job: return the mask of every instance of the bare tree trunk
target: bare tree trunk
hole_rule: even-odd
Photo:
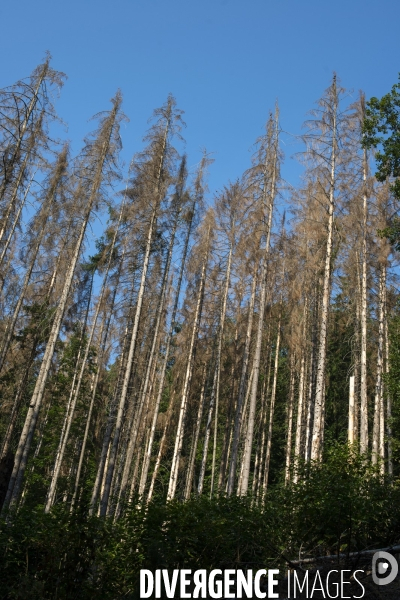
[[[389,391],[387,391],[386,417],[387,419],[387,456],[388,472],[389,476],[393,476],[393,462],[392,439],[392,426],[391,422],[392,416],[392,406],[391,397]],[[389,341],[388,329],[387,310],[385,313],[385,351],[386,359],[385,372],[389,374],[390,366]]]
[[[323,436],[324,423],[323,419],[325,399],[324,394],[324,387],[326,359],[327,334],[330,296],[331,268],[331,263],[333,240],[333,232],[335,199],[334,195],[335,187],[336,151],[337,142],[336,138],[337,116],[338,105],[337,107],[336,76],[334,76],[332,87],[333,91],[332,140],[330,164],[329,200],[328,209],[328,222],[327,226],[328,232],[326,247],[321,310],[320,321],[319,344],[317,370],[314,418],[311,452],[311,460],[319,460],[322,447],[321,441]]]
[[[204,408],[204,402],[206,379],[206,364],[203,368],[203,373],[201,389],[199,401],[199,407],[195,427],[192,445],[189,460],[188,470],[187,472],[184,499],[187,500],[190,498],[193,483],[194,475],[194,469],[197,449],[200,431],[202,416]]]
[[[159,335],[159,330],[164,309],[167,293],[167,286],[175,241],[175,237],[182,206],[182,198],[178,198],[179,205],[172,229],[170,240],[160,293],[160,298],[157,310],[156,322],[153,328],[153,341],[143,389],[143,404],[147,398],[150,374],[155,358]],[[147,475],[151,454],[152,440],[150,446],[150,456],[148,452],[150,439],[153,440],[158,411],[162,393],[162,385],[161,385],[154,409],[153,420],[148,438],[146,442],[147,446],[144,451],[142,471],[139,486],[139,496],[143,495],[144,489],[147,479]],[[124,471],[122,477],[120,492],[120,498],[124,499],[125,489],[128,483],[130,469],[136,437],[136,429],[131,431]],[[173,320],[175,320],[183,271],[183,265],[182,263],[180,282],[175,301]],[[171,337],[172,333],[173,323],[171,321],[170,330]]]
[[[354,368],[353,372],[354,374],[354,443],[358,444],[360,428],[359,424],[360,408],[359,402],[361,385],[360,360],[360,355],[361,349],[360,345],[361,321],[361,281],[359,269],[359,262],[358,253],[356,253],[357,275],[356,315],[355,336]]]
[[[2,368],[14,331],[18,318],[26,293],[28,286],[36,261],[38,254],[45,232],[52,205],[55,199],[56,192],[60,179],[64,173],[66,168],[66,148],[60,155],[56,167],[56,171],[49,190],[48,199],[43,208],[43,223],[38,237],[36,241],[32,255],[30,259],[30,264],[26,272],[18,300],[11,319],[7,326],[0,353],[0,370]],[[7,243],[3,250],[4,255],[8,246],[7,247]],[[2,253],[0,260],[0,265],[4,257]],[[29,185],[26,192],[25,199],[29,189]]]
[[[77,377],[84,340],[84,336],[87,324],[93,285],[94,273],[92,273],[91,283],[85,318],[82,330],[79,350],[75,366],[73,378],[61,433],[58,447],[56,453],[52,476],[46,499],[45,513],[48,513],[54,502],[55,495],[58,478],[64,456],[70,428],[73,418],[77,397],[76,389],[79,392],[81,377],[79,376],[76,388],[75,384]],[[82,376],[84,371],[89,347],[87,346],[84,358],[82,362],[81,370]]]
[[[37,171],[34,171],[27,186],[25,191],[24,196],[20,203],[12,225],[7,238],[4,244],[3,249],[0,255],[0,266],[2,265],[8,249],[14,234],[16,228],[19,222],[21,214],[26,202],[27,197],[29,193],[32,182]],[[1,362],[0,367],[1,369]]]
[[[112,316],[119,282],[123,263],[123,257],[122,255],[118,271],[117,278],[115,283],[107,319],[105,325],[103,320],[99,334],[99,341],[100,349],[97,361],[98,367],[95,375],[91,393],[91,399],[86,420],[85,429],[81,447],[75,482],[74,492],[71,502],[71,512],[73,511],[78,491],[81,472],[83,464],[91,420],[97,389],[100,373],[100,368],[106,346]]]
[[[188,359],[185,376],[180,409],[179,418],[171,469],[167,496],[167,500],[172,500],[175,495],[178,477],[180,455],[183,443],[184,425],[186,414],[190,383],[193,369],[194,353],[201,317],[204,294],[206,268],[208,260],[210,233],[211,234],[209,225],[202,262],[202,267],[196,307],[188,355]]]
[[[63,290],[56,310],[51,331],[38,376],[15,457],[13,472],[9,484],[6,497],[3,506],[3,511],[9,507],[16,504],[18,497],[27,462],[28,455],[44,394],[44,391],[54,352],[71,287],[82,244],[94,202],[101,184],[103,167],[106,157],[116,117],[121,102],[115,102],[114,106],[107,124],[109,128],[108,141],[104,142],[94,178],[72,258],[66,274]]]
[[[254,373],[254,364],[251,370],[247,388],[246,395],[244,400],[243,411],[243,423],[244,425],[241,430],[241,438],[240,443],[244,446],[247,435],[248,421],[248,408],[249,400],[251,392]],[[240,496],[241,484],[243,478],[244,464],[244,451],[241,458],[240,467],[240,472],[236,495]]]
[[[255,496],[257,503],[259,498],[262,485],[263,474],[265,454],[266,440],[267,429],[266,426],[270,396],[271,382],[272,358],[272,350],[270,347],[270,326],[269,328],[266,345],[268,348],[268,369],[261,396],[262,413],[261,420],[261,442],[258,448],[258,473],[255,465],[252,491],[253,497]]]
[[[264,501],[266,491],[268,483],[270,461],[272,441],[272,435],[274,412],[276,395],[277,379],[279,364],[279,358],[281,335],[282,299],[281,297],[278,322],[278,327],[276,343],[274,366],[274,371],[272,388],[271,392],[269,420],[267,441],[264,472],[262,500]]]
[[[257,281],[257,266],[255,263],[253,274],[252,284],[249,305],[249,309],[244,351],[243,358],[242,369],[237,402],[233,437],[231,455],[230,466],[228,478],[227,491],[228,497],[233,493],[236,476],[236,470],[242,421],[242,409],[246,391],[246,378],[250,354],[250,346],[253,323],[254,310]]]
[[[129,440],[125,458],[115,515],[116,519],[120,515],[122,503],[125,497],[126,490],[129,482],[129,477],[133,460],[134,451],[140,444],[140,434],[144,432],[149,414],[149,407],[152,388],[154,381],[157,364],[155,357],[155,351],[159,344],[159,328],[162,312],[158,311],[157,322],[155,328],[153,340],[141,394],[139,394],[137,410],[131,425],[128,431],[130,431]],[[132,478],[128,501],[130,504],[133,493],[136,478]],[[148,442],[149,435],[146,435],[146,446]],[[163,290],[160,300],[166,292]],[[141,418],[144,412],[144,419]],[[139,463],[137,467],[139,470]]]
[[[285,472],[285,483],[289,482],[290,478],[291,455],[292,447],[292,439],[293,417],[294,390],[295,376],[295,357],[292,353],[290,360],[290,385],[289,389],[288,410],[288,423],[287,442],[286,449]]]
[[[143,263],[142,274],[137,299],[135,318],[131,337],[126,369],[121,392],[115,426],[108,467],[105,477],[103,494],[100,503],[100,516],[106,516],[111,487],[122,426],[123,416],[132,369],[134,355],[136,348],[138,332],[148,267],[153,236],[156,227],[161,200],[160,189],[162,171],[164,164],[168,133],[170,127],[170,123],[168,119],[165,129],[160,156],[160,162],[157,175],[155,192],[154,205],[147,234],[145,254]]]
[[[355,400],[354,387],[354,383],[355,379],[354,376],[350,376],[349,385],[349,405],[348,428],[348,440],[349,444],[353,444],[355,439],[354,434]]]
[[[89,335],[86,344],[84,355],[82,359],[81,366],[77,381],[75,386],[75,381],[79,364],[79,355],[76,365],[74,380],[71,387],[71,400],[69,410],[67,408],[65,419],[65,425],[61,434],[59,446],[56,456],[51,482],[49,487],[45,509],[45,513],[49,512],[53,504],[58,478],[65,452],[70,430],[74,415],[75,409],[87,363],[88,358],[96,328],[99,314],[105,292],[112,261],[115,246],[121,221],[124,203],[122,203],[120,210],[117,226],[115,230],[110,249],[110,253],[104,277],[100,294],[93,318]],[[89,302],[85,322],[85,331],[89,307]],[[123,255],[120,262],[122,267]],[[92,286],[94,274],[93,272],[92,282]],[[91,416],[91,410],[89,412]]]
[[[219,472],[218,487],[218,492],[225,488],[226,473],[229,456],[229,451],[231,443],[233,431],[232,427],[233,425],[232,418],[235,410],[236,384],[235,374],[237,370],[237,354],[238,332],[238,327],[236,324],[234,341],[235,355],[235,359],[232,363],[231,370],[231,390],[226,419],[222,455]]]
[[[39,75],[33,95],[27,108],[21,127],[18,128],[18,137],[15,147],[13,151],[14,157],[18,156],[20,152],[22,143],[26,133],[29,121],[32,115],[38,101],[40,88],[48,72],[49,66],[49,59],[47,59],[43,65],[43,67]],[[8,220],[13,209],[18,189],[21,182],[21,175],[26,166],[26,161],[24,161],[24,165],[21,169],[10,201],[8,205],[7,210],[3,218],[3,223],[0,230],[0,244],[2,241],[8,224]],[[7,182],[4,180],[3,184],[0,189],[0,199],[4,198]]]
[[[278,115],[276,111],[275,118],[275,131],[273,135],[272,146],[272,172],[271,189],[268,210],[268,221],[266,233],[266,243],[262,260],[260,281],[261,289],[259,312],[259,320],[257,328],[257,332],[255,352],[253,362],[254,373],[251,392],[247,431],[245,443],[243,462],[243,472],[240,493],[243,496],[247,494],[249,479],[255,416],[257,392],[259,380],[262,338],[266,300],[267,284],[267,274],[268,258],[270,247],[270,241],[272,222],[273,209],[276,192],[276,186],[278,174]],[[265,197],[263,203],[265,206],[267,198]],[[265,185],[264,194],[268,191]]]
[[[117,409],[117,400],[122,384],[124,373],[126,366],[129,343],[129,339],[131,335],[133,304],[133,300],[136,281],[134,275],[131,285],[131,291],[129,303],[128,323],[125,330],[121,347],[122,349],[119,366],[117,382],[112,394],[109,408],[109,412],[103,439],[102,447],[95,480],[92,493],[89,513],[93,514],[95,505],[97,504],[99,496],[103,495],[104,487],[104,475],[107,471],[108,467],[108,459],[110,452],[110,442],[115,422],[115,413]]]
[[[306,339],[308,312],[308,297],[306,297],[304,302],[303,323],[303,337],[302,341],[299,380],[296,425],[295,447],[294,452],[295,466],[296,468],[293,477],[294,482],[296,482],[298,477],[297,466],[298,468],[298,462],[301,455],[301,451],[304,432],[304,425],[303,421],[304,407],[305,383],[306,379],[306,361],[305,357]]]
[[[384,432],[384,423],[380,423],[381,416],[383,419],[383,384],[382,380],[383,368],[384,323],[384,291],[386,284],[386,267],[381,263],[379,271],[379,292],[378,296],[379,310],[378,340],[377,359],[375,395],[374,416],[372,450],[372,463],[376,464],[383,444],[381,444],[381,428]]]
[[[141,497],[146,487],[147,479],[155,433],[160,404],[164,387],[165,376],[170,355],[170,347],[175,325],[184,270],[189,246],[189,242],[192,229],[193,217],[195,209],[195,202],[192,207],[191,218],[188,225],[181,262],[180,267],[180,271],[175,296],[174,306],[172,312],[169,331],[167,337],[167,341],[164,358],[161,369],[158,392],[156,400],[148,443],[143,460],[143,465],[139,493]]]
[[[215,466],[217,438],[218,417],[219,389],[223,337],[227,300],[230,282],[230,276],[233,248],[233,244],[231,240],[229,251],[224,289],[219,318],[218,334],[216,359],[213,382],[211,393],[209,409],[206,427],[204,444],[203,449],[203,457],[199,479],[198,488],[198,494],[202,494],[207,459],[208,447],[211,430],[212,415],[215,402],[214,437],[214,442],[212,462],[211,489],[210,494],[213,495]]]
[[[367,157],[366,150],[364,150],[363,171],[364,188],[363,201],[363,217],[362,240],[362,263],[361,286],[361,355],[360,366],[361,378],[360,401],[360,450],[362,454],[368,451],[368,415],[367,392]]]
[[[167,413],[167,417],[162,436],[160,443],[158,455],[155,464],[150,485],[149,490],[147,497],[147,504],[151,501],[153,495],[155,482],[157,477],[165,447],[165,443],[167,438],[167,433],[169,425],[173,411],[175,395],[175,391],[171,398]]]
[[[311,452],[312,432],[313,428],[315,401],[316,380],[317,372],[317,350],[319,313],[320,303],[318,297],[318,288],[316,284],[314,295],[314,310],[312,316],[312,343],[310,361],[309,367],[307,409],[304,457],[306,462],[310,462]]]

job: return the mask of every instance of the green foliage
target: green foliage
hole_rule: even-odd
[[[380,99],[374,97],[367,103],[366,114],[363,126],[363,145],[367,148],[381,148],[375,156],[378,169],[376,175],[378,181],[383,182],[392,177],[396,178],[400,176],[400,82],[393,86],[391,91]],[[396,180],[393,186],[393,191],[396,197],[400,199],[400,181]]]
[[[400,442],[397,433],[400,427],[400,316],[399,311],[400,307],[398,304],[395,311],[389,322],[390,352],[389,360],[390,366],[389,372],[384,377],[387,396],[391,401],[392,410],[391,411],[392,415],[388,424],[392,430],[393,434],[391,438],[391,443],[393,455],[394,475],[399,476]]]
[[[381,547],[398,541],[398,536],[400,529],[400,511],[395,508],[400,498],[400,487],[379,474],[379,466],[372,466],[367,457],[359,455],[357,451],[347,445],[334,444],[325,454],[324,462],[312,465],[301,465],[299,469],[299,482],[282,491],[281,505],[287,520],[284,531],[288,546],[288,553],[295,555],[301,550],[312,556],[362,550],[368,547]]]
[[[363,147],[378,149],[375,156],[377,166],[376,179],[381,182],[393,180],[391,190],[396,198],[400,200],[400,82],[393,86],[391,91],[380,99],[373,97],[368,101],[363,126]],[[383,237],[387,237],[396,250],[400,251],[400,220],[394,216],[391,225],[380,232]]]
[[[71,516],[66,510],[56,506],[48,516],[39,507],[34,511],[23,507],[9,524],[0,524],[0,562],[1,582],[0,599],[60,600],[138,598],[139,569],[174,568],[243,568],[284,567],[285,559],[294,559],[298,557],[361,550],[367,547],[382,547],[395,541],[400,528],[400,488],[381,477],[376,468],[346,445],[337,445],[327,452],[323,463],[300,467],[298,484],[271,486],[263,509],[253,504],[251,498],[244,499],[235,497],[209,500],[205,496],[185,502],[155,502],[147,506],[134,506],[120,521],[90,517],[82,510]]]

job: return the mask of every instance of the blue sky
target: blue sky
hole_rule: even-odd
[[[74,151],[78,153],[83,136],[94,126],[87,121],[93,114],[109,107],[109,99],[120,86],[124,96],[124,109],[131,122],[123,129],[124,157],[127,163],[139,147],[152,110],[164,102],[169,92],[174,94],[188,124],[184,133],[190,166],[200,159],[200,148],[205,147],[214,154],[215,162],[210,170],[209,184],[211,193],[237,177],[249,166],[251,146],[261,131],[270,110],[279,99],[282,126],[288,133],[299,134],[307,112],[329,84],[333,70],[337,71],[343,85],[354,90],[354,98],[362,88],[368,96],[385,94],[396,81],[400,67],[398,24],[400,20],[400,3],[393,0],[337,0],[331,3],[324,0],[162,0],[79,0],[21,0],[17,2],[2,2],[0,8],[2,65],[0,75],[1,88],[29,74],[49,49],[53,57],[52,66],[66,73],[68,78],[57,106],[58,113],[69,125],[66,135],[72,141]],[[301,169],[291,157],[296,149],[288,135],[283,138],[286,158],[283,174],[292,184],[296,184]]]

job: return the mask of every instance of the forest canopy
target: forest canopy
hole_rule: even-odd
[[[142,145],[126,171],[121,160],[121,123],[126,120],[121,91],[117,91],[108,109],[97,115],[79,153],[73,157],[68,142],[54,139],[52,131],[58,118],[53,101],[66,76],[52,68],[49,55],[29,76],[0,91],[0,486],[2,566],[13,590],[20,572],[26,572],[15,597],[52,597],[56,578],[62,597],[89,597],[101,590],[105,599],[134,593],[139,565],[195,563],[199,547],[210,548],[209,538],[177,559],[161,531],[170,521],[185,540],[198,518],[198,540],[209,516],[218,535],[220,518],[236,532],[221,552],[208,550],[209,565],[234,561],[242,542],[238,518],[252,541],[237,561],[265,560],[272,555],[277,562],[299,554],[361,550],[374,544],[394,543],[400,515],[389,508],[398,503],[400,463],[400,324],[398,287],[400,130],[398,83],[385,98],[366,101],[363,93],[351,104],[335,73],[304,124],[300,160],[304,170],[298,187],[288,186],[282,177],[281,119],[278,105],[270,112],[247,169],[217,192],[208,193],[207,172],[219,166],[205,150],[195,169],[188,169],[188,157],[178,151],[184,125],[183,114],[172,94],[154,111]],[[68,580],[77,579],[82,596],[68,596]],[[274,525],[269,546],[261,541],[268,518]],[[24,543],[33,552],[33,573],[25,563]],[[54,562],[45,549],[45,537],[53,536]],[[92,226],[98,240],[91,244],[88,233]]]

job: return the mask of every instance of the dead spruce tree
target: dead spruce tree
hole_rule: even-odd
[[[258,199],[261,222],[264,228],[264,242],[265,246],[262,252],[260,272],[260,296],[258,321],[253,362],[253,378],[251,388],[249,410],[243,460],[243,473],[240,488],[240,495],[246,495],[248,490],[255,418],[257,393],[259,382],[259,377],[264,318],[267,288],[267,269],[272,225],[273,211],[279,177],[279,117],[278,108],[276,108],[275,115],[269,119],[265,136],[259,140],[259,151],[256,159],[256,163],[250,174],[255,178],[254,185],[258,191]]]
[[[0,146],[1,152],[0,175],[0,207],[2,211],[0,222],[0,242],[3,251],[4,241],[10,228],[18,197],[19,190],[34,159],[38,159],[44,146],[48,146],[48,126],[56,117],[51,98],[54,89],[60,88],[63,84],[64,74],[56,71],[50,67],[50,55],[47,55],[44,63],[38,66],[27,80],[21,80],[11,86],[0,91]]]
[[[121,117],[121,96],[118,92],[112,101],[113,105],[112,110],[101,117],[99,127],[91,139],[87,138],[85,148],[76,166],[75,173],[77,181],[76,195],[81,199],[82,210],[74,254],[66,275],[62,293],[54,317],[53,324],[27,414],[15,457],[13,470],[3,506],[3,510],[17,503],[32,441],[43,398],[46,383],[51,364],[55,346],[58,338],[65,310],[87,226],[93,210],[100,198],[101,186],[112,182],[116,176],[115,168],[120,147],[119,128]]]
[[[178,134],[182,123],[181,112],[177,109],[175,99],[171,95],[163,107],[153,112],[156,122],[145,138],[149,143],[146,149],[138,156],[133,165],[133,172],[132,187],[127,193],[138,197],[148,205],[148,222],[142,271],[139,289],[137,295],[135,315],[129,346],[126,367],[119,400],[113,438],[111,443],[108,464],[104,479],[104,487],[100,504],[100,515],[105,516],[107,511],[118,448],[123,421],[123,417],[136,347],[147,273],[151,250],[161,206],[171,180],[171,170],[177,153],[172,145],[173,137]],[[130,439],[129,446],[134,446],[137,429]]]
[[[207,267],[213,238],[214,222],[214,215],[212,210],[209,210],[206,215],[198,233],[198,241],[192,252],[191,264],[189,266],[194,276],[194,308],[191,321],[188,325],[188,336],[187,359],[182,388],[180,408],[171,468],[167,496],[167,500],[172,500],[175,496],[178,479],[179,467],[185,428],[185,422],[186,416],[195,356],[197,338],[202,314]]]
[[[304,137],[307,146],[306,157],[309,161],[309,174],[316,182],[324,197],[326,239],[321,287],[319,326],[314,409],[310,459],[319,460],[321,456],[324,431],[325,389],[327,339],[331,284],[335,210],[339,190],[338,175],[346,141],[346,127],[348,123],[347,113],[340,110],[340,100],[345,91],[338,84],[335,74],[331,85],[318,103],[318,108],[313,110],[312,114],[315,118],[307,122],[308,132]]]

